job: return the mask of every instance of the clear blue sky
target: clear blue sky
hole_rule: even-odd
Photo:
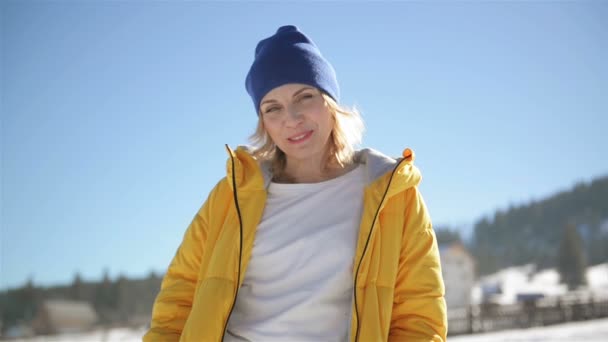
[[[243,83],[257,42],[285,24],[295,24],[312,37],[337,70],[344,104],[359,107],[368,127],[363,144],[397,157],[406,146],[414,149],[423,177],[421,188],[435,225],[450,225],[466,230],[477,220],[498,210],[544,197],[608,173],[608,1],[551,2],[313,3],[288,4],[268,3],[123,2],[55,1],[43,2],[3,1],[1,5],[1,181],[0,288],[20,286],[30,277],[39,285],[69,283],[78,271],[85,280],[98,280],[106,267],[112,276],[144,276],[151,270],[164,273],[188,225],[214,184],[225,174],[225,145],[245,144],[256,125],[256,115]]]

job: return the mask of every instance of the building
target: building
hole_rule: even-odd
[[[36,334],[59,334],[77,332],[81,332],[89,330],[97,323],[98,319],[97,315],[90,303],[82,301],[58,300],[47,300],[42,302],[32,323],[32,326]]]
[[[468,307],[471,303],[471,292],[475,282],[475,263],[474,259],[461,242],[450,242],[452,243],[441,244],[439,247],[442,269],[442,273],[446,290],[446,301],[448,309]]]

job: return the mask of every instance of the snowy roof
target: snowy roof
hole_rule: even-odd
[[[541,294],[548,297],[553,296],[559,296],[567,293],[567,286],[560,283],[560,277],[557,269],[548,269],[537,271],[532,263],[527,265],[511,267],[502,270],[494,274],[482,277],[475,286],[473,290],[473,301],[477,303],[481,302],[484,290],[500,290],[493,295],[493,300],[500,304],[511,304],[516,302],[519,295]],[[587,290],[595,294],[605,295],[608,294],[608,263],[588,267],[586,271],[587,279]]]

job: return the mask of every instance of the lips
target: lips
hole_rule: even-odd
[[[312,135],[313,131],[312,130],[304,132],[300,133],[299,133],[290,137],[287,139],[290,143],[294,143],[295,144],[303,142],[309,139]]]

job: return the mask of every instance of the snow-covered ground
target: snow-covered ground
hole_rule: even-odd
[[[141,342],[144,333],[146,331],[144,327],[136,329],[122,328],[118,328],[107,330],[101,330],[84,333],[78,333],[61,335],[47,336],[40,336],[24,339],[9,340],[12,342]]]
[[[548,342],[604,342],[608,341],[608,318],[594,320],[568,323],[558,325],[525,329],[506,330],[497,332],[471,335],[461,335],[448,338],[448,342],[480,342],[484,341],[499,342],[541,342],[539,341]]]
[[[604,342],[608,341],[608,318],[588,321],[567,323],[553,326],[532,328],[528,329],[507,330],[498,332],[470,335],[463,335],[451,337],[447,340],[450,342],[480,342],[484,341],[495,342],[566,342]],[[101,331],[84,334],[78,334],[47,337],[37,337],[30,339],[12,340],[10,341],[33,342],[135,342],[140,342],[145,329],[127,329],[121,328],[111,330],[107,332]]]

